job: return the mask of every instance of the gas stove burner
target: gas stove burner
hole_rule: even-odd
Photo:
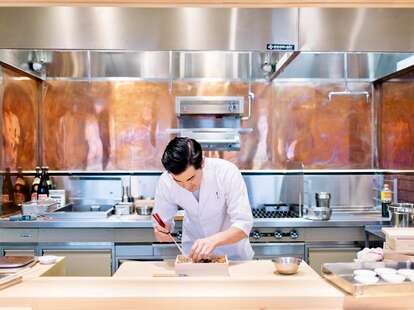
[[[254,208],[252,209],[253,217],[256,218],[297,218],[298,214],[297,209],[298,209],[298,205],[279,204],[264,204],[263,207],[258,208]]]

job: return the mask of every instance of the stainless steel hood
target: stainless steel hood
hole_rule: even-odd
[[[344,71],[343,52],[302,52],[296,56],[290,52],[242,52],[220,51],[187,52],[173,51],[169,52],[155,51],[140,52],[136,51],[66,51],[32,50],[0,49],[0,61],[43,79],[78,79],[82,80],[105,79],[140,79],[172,82],[176,80],[182,80],[195,81],[200,79],[234,81],[247,83],[269,81],[274,78],[279,80],[312,79],[336,81],[344,79]],[[410,58],[414,53],[409,52],[403,53],[356,52],[348,54],[348,65],[349,81],[374,81],[398,70],[398,64]],[[278,67],[282,66],[283,55],[287,56],[286,66],[281,71],[277,71]]]
[[[0,61],[44,79],[66,78],[79,79],[132,78],[169,81],[176,80],[216,79],[249,82],[260,80],[283,79],[343,79],[343,52],[349,52],[349,79],[373,81],[395,71],[398,62],[411,56],[414,50],[414,9],[324,9],[302,8],[277,9],[179,8],[136,8],[80,7],[6,8],[0,8]]]
[[[414,52],[414,9],[353,9],[305,8],[273,9],[201,8],[125,8],[103,7],[65,7],[11,8],[0,8],[0,48],[13,49],[94,50],[185,51],[265,51],[273,48],[290,47],[299,51],[326,52]]]

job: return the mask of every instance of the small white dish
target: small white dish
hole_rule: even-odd
[[[354,270],[353,273],[354,276],[360,276],[358,275],[365,276],[376,276],[376,273],[374,271],[366,269],[356,269],[358,270]]]
[[[56,262],[58,258],[57,256],[49,255],[44,255],[46,256],[42,256],[38,257],[39,263],[42,264],[47,265],[56,263]]]
[[[372,276],[358,275],[354,277],[354,280],[360,283],[365,284],[373,284],[378,282],[379,280],[380,279],[376,276]]]
[[[397,270],[393,268],[389,268],[385,267],[383,268],[375,268],[374,271],[375,272],[379,275],[388,274],[396,274],[397,272]]]
[[[414,282],[414,275],[408,275],[407,278],[408,279],[412,282]]]
[[[395,274],[385,273],[381,275],[381,278],[385,281],[391,283],[401,283],[405,281],[406,277],[400,274]]]
[[[406,277],[410,276],[414,276],[414,269],[399,269],[397,272],[397,273]]]

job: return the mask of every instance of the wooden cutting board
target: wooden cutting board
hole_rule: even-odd
[[[33,262],[34,261],[34,257],[28,256],[0,256],[0,268],[19,268],[27,265]]]
[[[410,239],[414,239],[414,227],[410,228],[384,227],[382,230],[387,238]]]

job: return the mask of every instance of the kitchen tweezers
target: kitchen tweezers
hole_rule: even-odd
[[[155,220],[161,227],[166,229],[166,225],[159,215],[160,214],[156,213],[152,215]],[[175,239],[171,234],[170,232],[164,234],[168,234],[175,244],[181,253],[183,255],[184,255],[182,247],[177,243]]]

